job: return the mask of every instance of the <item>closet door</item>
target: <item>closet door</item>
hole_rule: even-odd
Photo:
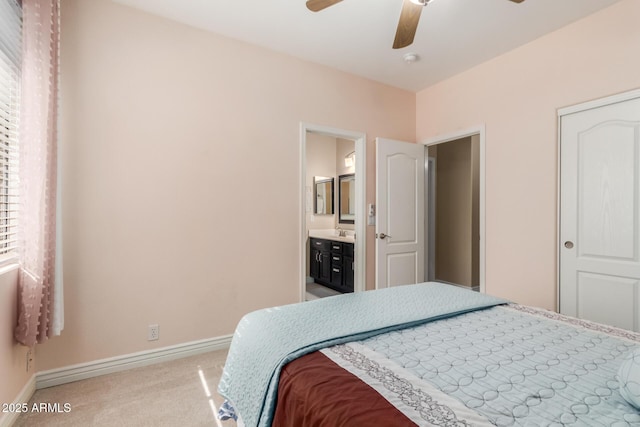
[[[612,98],[600,105],[586,104],[584,110],[570,112],[560,117],[560,239],[559,245],[560,273],[560,312],[569,315],[631,330],[640,331],[640,145],[640,92],[634,97]]]

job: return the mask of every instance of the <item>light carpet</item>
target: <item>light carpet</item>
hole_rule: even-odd
[[[219,408],[223,400],[216,391],[217,386],[227,354],[227,350],[220,350],[180,359],[39,390],[34,395],[29,404],[29,408],[43,403],[58,404],[60,412],[27,412],[19,417],[15,426],[217,426],[231,427],[236,425],[233,421],[218,422],[214,416],[214,407]],[[210,393],[208,398],[201,376]],[[65,412],[64,404],[68,404],[69,411]]]

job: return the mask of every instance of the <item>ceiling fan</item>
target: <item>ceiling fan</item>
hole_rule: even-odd
[[[398,49],[408,46],[413,43],[414,38],[417,28],[421,12],[424,6],[428,5],[432,0],[403,0],[402,8],[394,41],[393,48]],[[310,11],[317,12],[338,3],[343,0],[307,0],[306,5]],[[515,3],[521,3],[525,0],[509,0]]]

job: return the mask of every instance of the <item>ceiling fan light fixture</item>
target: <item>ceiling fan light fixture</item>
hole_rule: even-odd
[[[425,6],[429,4],[429,3],[433,1],[434,0],[409,0],[413,3],[417,5]]]

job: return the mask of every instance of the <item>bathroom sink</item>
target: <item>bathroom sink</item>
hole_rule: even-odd
[[[355,243],[355,234],[353,230],[344,230],[347,236],[339,236],[339,231],[335,229],[309,229],[309,237],[319,238],[336,241],[351,243]]]

